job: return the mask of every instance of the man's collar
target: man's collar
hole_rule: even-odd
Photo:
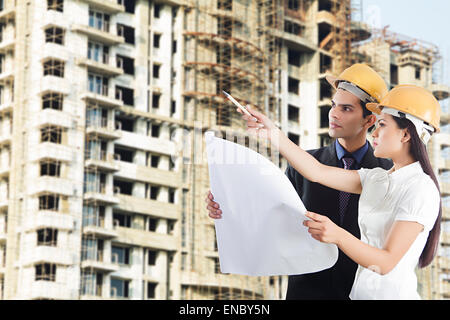
[[[355,151],[350,154],[353,156],[353,157],[357,162],[359,164],[361,163],[368,149],[368,142],[366,139],[366,142],[362,147]],[[344,156],[349,154],[351,153],[345,150],[343,146],[338,142],[337,138],[335,142],[336,154],[340,162]]]

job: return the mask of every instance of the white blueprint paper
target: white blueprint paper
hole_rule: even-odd
[[[219,203],[222,211],[222,219],[215,219],[215,224],[221,272],[226,273],[259,276],[303,274],[320,271],[332,267],[336,262],[339,255],[335,244],[325,244],[313,239],[302,222],[308,219],[305,215],[306,209],[291,183],[282,171],[270,161],[258,153],[248,148],[214,136],[214,132],[207,132],[205,136],[211,189],[215,201]]]

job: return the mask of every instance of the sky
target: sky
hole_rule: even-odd
[[[450,0],[355,0],[351,0],[355,3],[362,3],[363,21],[375,27],[384,27],[388,25],[390,31],[429,42],[433,43],[439,47],[443,62],[441,65],[442,71],[442,78],[440,81],[450,86]]]

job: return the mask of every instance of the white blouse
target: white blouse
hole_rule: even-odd
[[[417,289],[417,279],[415,271],[419,258],[426,243],[429,232],[433,227],[438,215],[440,200],[440,195],[433,181],[422,169],[420,162],[417,161],[398,170],[385,170],[381,168],[367,169],[363,168],[358,170],[362,186],[362,191],[359,202],[359,212],[358,221],[361,233],[361,240],[369,245],[382,249],[394,221],[413,221],[421,224],[425,227],[398,263],[388,274],[382,275],[359,265],[350,295],[350,299],[420,299]],[[376,270],[376,265],[371,268]]]

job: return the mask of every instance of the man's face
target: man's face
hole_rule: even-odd
[[[368,122],[363,117],[363,112],[360,99],[351,93],[341,89],[338,89],[332,99],[332,107],[329,112],[329,135],[333,138],[351,138],[356,136],[367,129],[363,126]]]

